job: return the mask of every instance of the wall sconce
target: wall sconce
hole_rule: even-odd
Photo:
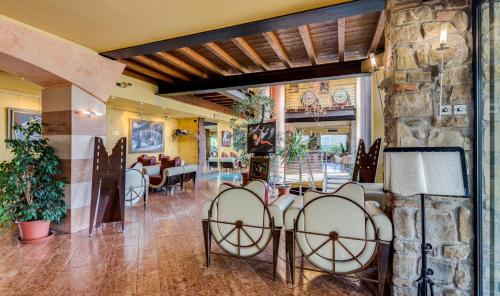
[[[370,53],[369,58],[370,60],[372,73],[373,73],[376,79],[377,84],[377,88],[379,96],[380,106],[381,104],[381,108],[382,114],[384,111],[384,105],[383,100],[381,94],[380,88],[380,83],[377,72],[379,71],[379,68],[377,66],[377,62],[374,54],[372,53]]]
[[[444,50],[448,48],[450,48],[446,46],[447,38],[447,23],[442,23],[441,25],[440,40],[440,44],[438,49],[437,50],[441,51],[441,59],[439,69],[440,93],[439,91],[439,108],[438,117],[439,121],[441,119],[441,115],[449,115],[448,110],[443,110],[442,104],[443,88],[444,65]]]
[[[119,87],[124,88],[131,87],[132,85],[132,83],[123,81],[119,82],[116,82],[116,85]]]
[[[105,115],[102,113],[93,111],[89,109],[87,110],[79,112],[84,115],[87,115],[89,117],[97,117],[95,116],[99,117]]]

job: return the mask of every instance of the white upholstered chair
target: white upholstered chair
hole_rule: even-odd
[[[297,199],[288,209],[285,214],[285,219],[287,254],[291,272],[291,281],[294,285],[295,275],[295,246],[297,245],[304,258],[320,271],[340,276],[354,273],[366,269],[374,259],[378,258],[378,276],[379,290],[383,292],[390,248],[390,244],[393,238],[392,223],[375,201],[365,201],[363,187],[356,183],[351,182],[343,185],[335,192],[329,193],[307,191],[301,199]]]
[[[143,173],[143,166],[139,161],[130,168],[127,168],[125,174],[125,202],[126,206],[130,206],[134,205],[138,203],[143,196],[144,198],[144,209],[146,206],[148,196],[149,180],[149,176]]]
[[[210,267],[210,255],[214,254],[211,250],[211,239],[224,251],[231,256],[239,258],[247,258],[255,256],[262,252],[271,240],[273,241],[273,279],[276,275],[277,257],[284,212],[295,199],[289,195],[281,196],[267,206],[266,199],[268,187],[266,182],[259,180],[253,180],[244,187],[235,186],[225,183],[220,186],[218,195],[212,200],[208,200],[204,203],[202,211],[206,261],[207,267]]]

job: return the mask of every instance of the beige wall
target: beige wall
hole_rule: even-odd
[[[198,118],[183,118],[178,120],[178,128],[187,130],[189,135],[185,136],[178,136],[175,141],[178,146],[178,156],[187,163],[194,164],[198,164],[198,140],[197,136],[198,132]]]
[[[7,122],[8,112],[7,108],[11,108],[32,110],[41,111],[41,97],[21,92],[0,89],[0,126],[3,128],[0,128],[0,161],[8,160],[11,156],[10,149],[7,149],[5,142],[6,138],[8,134],[8,124]]]
[[[217,138],[218,142],[218,155],[220,158],[223,152],[224,152],[228,154],[229,155],[232,151],[236,152],[233,148],[233,131],[230,127],[230,125],[226,122],[221,121],[218,124]],[[229,147],[222,147],[222,133],[223,131],[227,131],[231,132],[231,146]]]
[[[118,140],[118,139],[125,136],[129,140],[130,119],[140,118],[136,113],[108,108],[106,113],[107,135],[106,141],[107,151],[110,152],[112,148]],[[178,156],[178,143],[171,138],[177,126],[177,119],[170,119],[166,120],[162,117],[158,116],[143,116],[141,119],[161,122],[165,122],[164,129],[164,153],[172,157]],[[138,156],[144,153],[127,153],[127,165],[130,165],[136,162]],[[149,155],[154,155],[157,157],[160,152],[156,152],[152,153],[145,153]],[[129,151],[129,145],[126,150]]]

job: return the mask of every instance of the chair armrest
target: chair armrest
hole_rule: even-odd
[[[298,214],[303,207],[303,197],[297,196],[294,201],[288,208],[285,212],[284,217],[284,225],[286,230],[293,230],[294,226],[294,221],[296,218]]]
[[[212,199],[209,199],[205,201],[202,206],[202,219],[204,220],[209,218],[209,213],[210,207],[213,201]]]
[[[279,197],[271,203],[268,207],[270,214],[274,221],[274,226],[277,227],[281,228],[283,226],[284,222],[284,214],[285,212],[288,208],[294,201],[294,200],[293,196],[289,195],[284,195]]]
[[[143,172],[144,174],[149,176],[154,175],[160,174],[160,166],[158,165],[152,165],[148,166],[144,166],[143,168]]]
[[[393,241],[393,226],[391,221],[384,211],[382,211],[378,203],[373,201],[365,201],[365,209],[368,213],[374,222],[375,228],[379,230],[380,239],[386,241]]]

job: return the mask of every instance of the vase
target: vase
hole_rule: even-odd
[[[278,195],[280,196],[285,195],[290,193],[290,188],[288,187],[278,187]]]
[[[16,222],[17,226],[18,225],[20,236],[21,241],[26,242],[30,242],[40,240],[45,238],[49,236],[50,221],[40,220],[35,221],[23,222]]]

